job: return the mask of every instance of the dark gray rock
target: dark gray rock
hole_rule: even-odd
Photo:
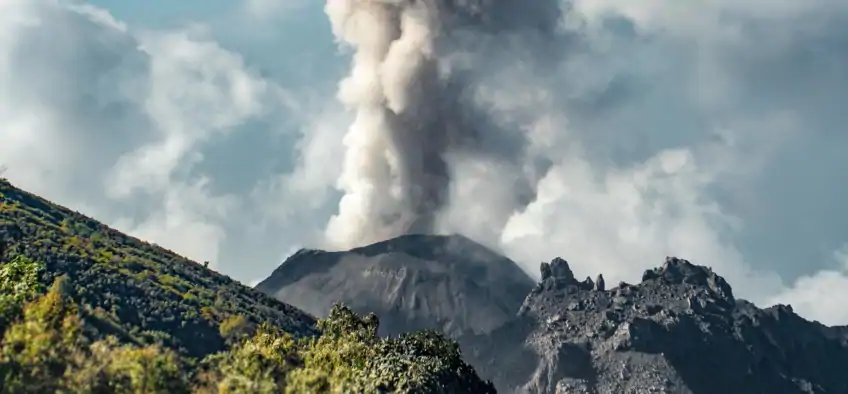
[[[553,276],[550,264],[546,262],[542,262],[540,267],[541,275],[541,280],[544,281]]]
[[[536,356],[535,369],[509,381],[498,377],[498,360],[480,373],[495,381],[501,391],[525,393],[689,393],[696,394],[729,393],[848,393],[848,381],[843,374],[848,361],[848,329],[841,327],[832,328],[804,320],[783,304],[762,310],[745,301],[735,299],[729,284],[710,269],[676,258],[668,258],[662,267],[646,271],[641,283],[633,285],[623,283],[607,292],[596,286],[587,289],[583,282],[552,286],[540,283],[526,299],[520,311],[520,318],[528,320],[535,327],[522,341]],[[474,360],[482,365],[487,361]]]
[[[605,289],[605,283],[602,273],[597,276],[593,290],[598,291],[604,291]]]
[[[551,273],[553,278],[567,283],[574,282],[575,280],[574,275],[566,261],[560,258],[556,258],[550,262]]]
[[[733,296],[731,286],[721,277],[714,273],[711,268],[694,265],[688,261],[674,257],[667,257],[665,262],[662,267],[645,271],[642,278],[642,282],[651,281],[659,281],[669,284],[686,284],[702,286],[717,295],[728,300],[733,301]]]
[[[512,319],[535,282],[512,261],[462,236],[408,235],[343,252],[328,252],[313,250],[301,250],[289,258],[268,278],[256,286],[258,290],[298,307],[316,316],[324,317],[335,303],[344,303],[358,313],[376,312],[381,321],[380,334],[391,335],[424,329],[440,330],[453,337],[469,333],[488,333]]]

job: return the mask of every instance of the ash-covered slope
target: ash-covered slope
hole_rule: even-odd
[[[440,330],[454,337],[469,333],[484,334],[513,319],[534,283],[514,262],[462,236],[407,235],[344,252],[327,252],[315,250],[301,250],[289,258],[265,280],[256,286],[257,289],[317,316],[325,316],[335,303],[342,302],[359,313],[376,312],[380,317],[382,334],[393,334],[429,328]]]
[[[479,338],[474,346],[482,349],[475,355],[481,375],[495,379],[500,392],[554,393],[684,393],[701,394],[724,393],[756,394],[807,393],[848,393],[848,329],[841,327],[828,327],[804,320],[783,304],[762,310],[745,301],[735,299],[727,282],[709,269],[675,258],[668,258],[662,267],[646,271],[640,284],[630,285],[623,283],[608,290],[594,281],[577,282],[564,259],[542,264],[543,279],[528,296],[518,316],[531,326],[526,331],[513,330],[513,335],[526,335],[522,340],[500,332],[487,341]],[[536,365],[521,371],[505,355],[522,359],[521,363]],[[485,342],[498,344],[485,349]],[[503,346],[512,340],[513,346]]]

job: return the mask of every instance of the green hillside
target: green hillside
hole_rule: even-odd
[[[301,311],[275,300],[172,252],[121,233],[87,217],[14,187],[4,179],[0,181],[0,259],[7,260],[18,254],[45,264],[46,269],[40,280],[47,286],[61,275],[66,275],[73,286],[76,301],[85,307],[83,312],[91,326],[105,334],[111,334],[123,340],[144,344],[160,343],[190,356],[201,356],[225,349],[225,341],[220,332],[220,325],[229,319],[244,319],[250,326],[265,322],[295,335],[314,335],[314,319]]]
[[[336,306],[327,318],[319,320],[172,252],[121,233],[84,216],[23,191],[0,179],[0,394],[51,393],[156,394],[220,393],[245,394],[308,393],[495,393],[492,383],[482,381],[471,366],[463,361],[457,344],[429,330],[386,339],[377,337],[379,322],[375,315],[360,316],[343,306]]]

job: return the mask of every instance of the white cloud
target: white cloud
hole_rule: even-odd
[[[835,325],[848,323],[848,311],[845,307],[845,301],[848,297],[848,244],[838,250],[833,255],[833,261],[837,264],[831,269],[827,269],[797,278],[789,289],[769,300],[769,304],[791,304],[796,312],[809,319],[813,319],[825,324]]]
[[[838,298],[839,290],[832,288],[847,278],[844,271],[828,269],[822,253],[848,237],[846,222],[833,215],[843,205],[834,196],[847,196],[836,169],[848,164],[830,145],[846,146],[848,139],[842,129],[848,119],[834,103],[848,98],[840,87],[848,83],[848,72],[836,66],[848,53],[837,43],[848,41],[848,31],[840,27],[848,20],[848,7],[839,1],[779,2],[760,7],[756,1],[644,2],[574,0],[574,11],[566,17],[565,35],[556,53],[547,48],[534,53],[531,40],[502,49],[515,55],[494,61],[491,53],[484,54],[475,75],[478,106],[487,109],[497,125],[511,125],[528,144],[522,161],[488,163],[477,158],[455,157],[452,204],[445,213],[444,231],[460,231],[500,247],[537,276],[538,263],[560,255],[572,262],[577,274],[592,275],[601,272],[612,281],[637,281],[642,271],[660,263],[666,255],[676,255],[714,268],[734,284],[737,294],[762,304],[783,300],[799,304],[799,311],[831,323],[848,323],[848,317],[838,311],[845,303],[813,304],[813,288]],[[522,178],[534,185],[530,205],[519,204]],[[541,178],[533,169],[540,162],[553,163]]]
[[[109,188],[110,194],[118,198],[128,196],[135,187],[145,187],[158,191],[167,186],[173,173],[184,160],[200,160],[193,150],[199,144],[220,134],[232,132],[234,126],[265,111],[263,99],[269,99],[267,82],[250,74],[239,56],[224,50],[212,41],[194,39],[185,32],[171,33],[147,33],[140,36],[140,50],[149,55],[150,59],[147,94],[140,103],[149,116],[158,135],[154,142],[138,148],[133,152],[121,158],[114,173],[115,177]]]
[[[126,229],[139,238],[156,241],[162,246],[186,255],[198,261],[210,261],[218,268],[219,247],[227,235],[224,229],[219,223],[225,220],[238,208],[236,199],[232,196],[214,196],[208,191],[208,179],[200,179],[191,184],[176,183],[168,187],[163,196],[163,207],[155,211],[140,223],[133,223],[131,219],[119,219],[113,224],[117,227]]]
[[[107,11],[75,2],[39,0],[4,2],[0,9],[0,126],[0,160],[9,166],[8,178],[18,185],[112,223],[118,227],[199,260],[218,261],[221,248],[238,217],[233,213],[250,191],[239,194],[217,190],[213,174],[198,173],[206,145],[251,130],[244,124],[256,119],[284,115],[295,106],[285,90],[255,75],[238,55],[219,46],[201,26],[169,31],[133,30],[111,16]]]

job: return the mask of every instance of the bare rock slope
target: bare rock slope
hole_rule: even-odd
[[[462,236],[407,235],[360,248],[342,252],[328,252],[316,250],[301,250],[289,258],[269,277],[257,285],[257,289],[317,316],[325,316],[335,303],[342,302],[359,313],[375,312],[380,317],[382,334],[392,335],[420,329],[436,329],[454,337],[468,333],[484,334],[513,319],[534,283],[514,262]]]
[[[848,393],[848,330],[843,327],[828,327],[801,318],[785,305],[761,309],[746,301],[735,299],[730,284],[709,269],[678,258],[668,258],[663,266],[644,273],[641,283],[634,285],[623,283],[608,290],[596,280],[576,281],[564,259],[557,259],[541,266],[543,279],[530,293],[517,317],[532,323],[523,340],[513,337],[535,356],[535,368],[525,370],[522,377],[502,365],[505,361],[494,349],[488,352],[488,362],[479,353],[477,362],[483,366],[481,374],[495,378],[502,392],[549,393],[677,393],[696,394],[729,393],[751,394],[810,393]],[[473,346],[486,347],[483,340]]]

